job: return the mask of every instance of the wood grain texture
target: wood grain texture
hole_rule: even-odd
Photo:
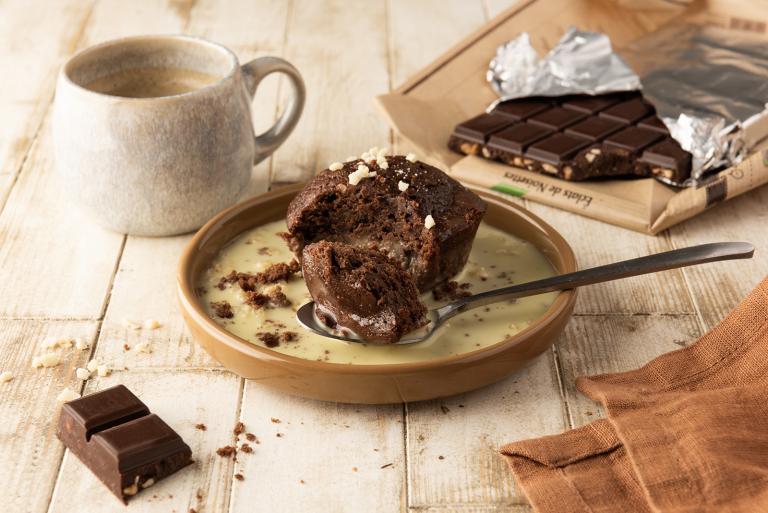
[[[0,209],[4,204],[8,193],[34,141],[52,99],[56,75],[63,58],[74,49],[89,18],[94,1],[66,0],[58,3],[55,9],[50,8],[50,3],[44,0],[10,0],[2,3],[0,10],[0,33],[3,37],[3,43],[0,47],[0,68],[3,72],[3,79],[0,83],[0,111],[2,118],[0,125]]]
[[[9,371],[15,376],[10,382],[0,383],[0,480],[5,487],[1,506],[4,511],[33,513],[46,511],[53,488],[63,449],[55,435],[55,421],[58,416],[57,396],[65,388],[80,391],[82,384],[75,376],[74,369],[87,362],[90,351],[64,350],[52,351],[60,354],[62,361],[57,367],[33,369],[31,365],[33,356],[51,351],[41,348],[46,337],[81,337],[92,344],[97,326],[95,322],[79,321],[1,320],[0,325],[0,372]]]
[[[3,278],[0,282],[0,293],[5,299],[0,306],[0,316],[13,317],[97,318],[102,315],[110,282],[124,236],[106,230],[92,223],[74,205],[74,199],[63,194],[53,168],[52,139],[49,125],[47,121],[33,147],[0,217],[0,267],[3,271]]]
[[[243,398],[241,419],[249,432],[257,436],[260,444],[252,445],[256,452],[239,456],[236,471],[244,474],[244,481],[233,483],[231,512],[264,512],[281,511],[292,512],[323,511],[344,512],[375,511],[384,513],[402,511],[405,503],[402,407],[398,405],[383,406],[343,405],[290,397],[262,388],[256,381],[247,381]]]
[[[734,262],[722,262],[689,268],[684,271],[690,291],[691,298],[701,316],[704,328],[708,329],[716,325],[768,274],[768,232],[765,228],[768,224],[768,189],[763,187],[715,207],[703,214],[671,229],[669,234],[673,243],[676,247],[719,241],[746,241],[755,244],[756,250],[753,259]]]
[[[586,268],[673,249],[669,240],[664,236],[652,236],[642,234],[528,201],[526,206],[561,233],[575,251],[579,268]],[[588,286],[580,290],[575,311],[584,314],[642,313],[670,314],[693,313],[695,309],[688,296],[682,271],[674,270],[601,284]]]
[[[130,503],[130,512],[164,512],[175,511],[185,513],[192,507],[200,512],[225,511],[229,501],[230,479],[233,463],[231,459],[219,457],[215,452],[217,448],[231,443],[239,396],[239,379],[230,373],[201,370],[197,371],[171,372],[162,370],[150,371],[122,371],[116,370],[108,378],[92,378],[86,387],[87,393],[122,383],[128,387],[155,413],[180,434],[192,450],[194,463],[171,477],[145,490]],[[67,450],[51,504],[49,512],[95,511],[102,512],[123,511],[126,507],[76,458]],[[199,422],[207,426],[205,431],[194,428]],[[202,491],[202,498],[197,498],[198,490]]]
[[[557,433],[567,427],[551,351],[547,352],[522,369],[501,382],[477,391],[442,400],[422,402],[408,405],[407,444],[409,468],[409,507],[449,507],[453,505],[503,505],[524,503],[524,498],[516,486],[503,460],[497,452],[499,447],[511,441]]]
[[[683,347],[701,334],[696,315],[661,316],[653,315],[612,315],[608,316],[574,316],[556,345],[563,386],[573,427],[579,426],[603,416],[600,407],[575,389],[575,382],[577,377],[631,370],[639,367],[661,354]]]
[[[344,160],[347,156],[360,154],[372,146],[385,146],[389,144],[389,130],[384,120],[374,109],[373,96],[389,91],[386,5],[384,0],[361,2],[294,0],[284,56],[300,70],[308,87],[306,107],[294,134],[273,156],[273,179],[277,182],[290,182],[305,179],[334,162]]]

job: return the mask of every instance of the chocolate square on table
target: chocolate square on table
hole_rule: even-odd
[[[598,116],[622,122],[628,124],[634,123],[641,119],[646,117],[655,112],[654,107],[641,98],[635,98],[615,105],[599,113]]]
[[[540,125],[555,130],[561,130],[587,117],[585,113],[573,110],[565,109],[561,107],[554,107],[529,118],[529,123]]]
[[[492,113],[508,116],[516,120],[523,120],[528,118],[551,107],[553,102],[543,99],[522,99],[518,100],[510,100],[499,103],[493,110]]]
[[[671,138],[667,137],[644,151],[640,161],[654,167],[663,170],[669,170],[669,173],[661,173],[664,177],[677,181],[685,180],[690,172],[691,162],[691,154],[683,149],[677,141]]]
[[[116,496],[125,502],[140,491],[191,463],[191,450],[178,434],[149,409],[122,384],[63,404],[58,424],[57,436]]]
[[[669,133],[668,129],[661,119],[657,115],[653,115],[639,121],[637,126],[651,130],[654,130],[664,134],[668,134]]]
[[[604,140],[604,145],[607,150],[621,150],[632,154],[636,154],[663,137],[662,133],[634,126],[630,126],[621,131],[610,136]]]
[[[518,155],[522,155],[528,146],[552,133],[552,130],[545,127],[523,122],[511,126],[493,134],[488,141],[487,147],[494,150],[511,153]]]
[[[454,135],[468,141],[482,144],[486,142],[491,134],[512,124],[515,122],[512,118],[497,114],[490,114],[484,113],[460,124],[455,127],[454,131]]]
[[[626,98],[621,94],[610,94],[608,95],[590,96],[584,95],[580,95],[566,101],[561,105],[565,108],[575,110],[589,114],[594,114],[616,104]]]
[[[572,126],[568,127],[565,131],[566,134],[584,138],[594,141],[601,140],[607,136],[627,126],[622,123],[611,119],[595,117],[590,117]]]
[[[526,152],[527,157],[555,165],[558,165],[569,159],[582,149],[588,146],[590,142],[584,139],[575,137],[559,133],[557,133],[546,138],[531,145]]]

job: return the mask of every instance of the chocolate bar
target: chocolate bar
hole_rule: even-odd
[[[691,176],[691,155],[674,140],[650,103],[645,100],[638,91],[595,96],[575,95],[554,98],[536,97],[511,100],[499,103],[492,112],[481,114],[456,126],[449,140],[448,147],[459,153],[478,156],[534,171],[554,175],[564,179],[576,181],[605,177],[639,177],[658,176],[675,183],[681,183]]]
[[[139,492],[191,463],[191,450],[181,437],[123,385],[117,386],[65,403],[62,407],[58,425],[57,436],[116,496],[125,502]]]

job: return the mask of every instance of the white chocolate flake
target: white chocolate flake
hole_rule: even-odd
[[[405,192],[408,189],[409,185],[409,184],[403,181],[399,181],[398,184],[398,188],[401,192]]]
[[[408,153],[405,157],[406,160],[412,163],[416,162],[417,158],[415,154],[413,153]]]
[[[426,229],[430,229],[435,226],[435,221],[432,215],[427,215],[424,222]]]
[[[57,397],[56,401],[60,403],[67,402],[80,398],[80,394],[68,388],[64,388]]]
[[[328,169],[332,171],[335,171],[343,169],[343,164],[339,162],[332,162],[334,163],[330,164]]]
[[[84,368],[77,368],[76,371],[76,377],[81,380],[85,381],[91,377],[91,372]]]

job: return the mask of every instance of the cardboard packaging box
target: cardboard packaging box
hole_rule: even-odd
[[[556,43],[569,26],[607,33],[619,55],[623,46],[669,23],[685,22],[712,25],[731,30],[750,32],[768,38],[768,2],[737,0],[698,1],[689,4],[659,0],[527,0],[519,3],[503,12],[428,66],[390,94],[380,96],[375,100],[393,128],[419,150],[421,158],[449,171],[456,179],[507,194],[515,195],[644,233],[656,234],[709,208],[768,182],[768,140],[755,145],[748,156],[739,164],[719,172],[698,186],[683,189],[667,186],[653,179],[617,180],[594,182],[570,182],[470,156],[464,156],[451,152],[446,145],[449,135],[456,124],[479,113],[497,98],[485,79],[488,64],[498,46],[522,32],[528,32],[537,51],[542,55]],[[752,126],[745,135],[753,143],[768,132],[767,126]]]

